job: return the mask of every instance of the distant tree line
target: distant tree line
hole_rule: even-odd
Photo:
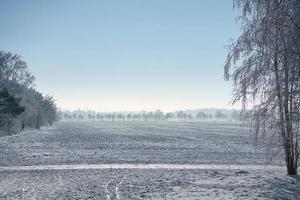
[[[116,121],[130,121],[134,122],[139,121],[148,122],[171,121],[240,121],[241,117],[240,112],[236,110],[225,110],[227,111],[218,110],[214,112],[209,112],[199,111],[189,112],[185,111],[167,112],[165,113],[160,110],[158,110],[151,112],[142,111],[140,112],[106,112],[84,111],[79,110],[75,111],[71,111],[65,110],[60,112],[60,115],[63,120],[84,121],[102,121],[100,122],[109,121],[113,122]]]
[[[54,98],[48,95],[44,96],[34,88],[34,76],[28,71],[26,62],[18,55],[8,52],[0,51],[0,131],[9,134],[17,133],[27,127],[39,129],[42,125],[51,125],[57,118],[57,110]]]

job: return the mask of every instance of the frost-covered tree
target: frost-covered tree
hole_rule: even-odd
[[[205,120],[206,118],[206,113],[202,112],[198,112],[196,116],[197,119],[200,120]]]
[[[154,116],[154,113],[152,112],[148,112],[147,117],[147,119],[152,120],[153,120]]]
[[[13,125],[11,122],[11,126],[15,126],[15,124],[20,124],[22,129],[28,126],[39,128],[41,125],[45,125],[50,122],[53,122],[52,118],[55,117],[50,112],[49,108],[55,106],[54,102],[50,103],[48,97],[45,97],[40,93],[34,89],[34,76],[28,71],[26,62],[18,55],[8,52],[0,51],[0,90],[5,88],[11,96],[17,100],[19,105],[24,108],[23,112],[17,117],[11,115],[5,120],[12,121],[17,121]],[[4,114],[1,110],[0,114]],[[56,113],[56,106],[55,111]]]
[[[13,97],[15,96],[10,95],[7,89],[0,89],[0,129],[3,129],[9,133],[7,134],[11,134],[11,129],[16,121],[16,119],[25,109],[24,107],[20,106],[19,101],[20,103],[20,99]]]
[[[156,110],[154,114],[155,121],[159,121],[163,119],[164,113],[160,110]]]
[[[142,112],[142,117],[146,123],[148,120],[148,113],[146,112]]]
[[[177,115],[178,120],[182,120],[184,113],[183,111],[179,111],[178,110]]]
[[[40,129],[40,128],[44,123],[45,118],[44,118],[43,105],[43,97],[41,93],[35,92],[37,91],[32,90],[33,104],[31,112],[32,112],[33,116],[33,120],[36,129]]]
[[[128,121],[130,121],[132,117],[132,114],[130,113],[128,113],[126,117]]]
[[[223,120],[225,117],[225,115],[220,111],[218,111],[216,112],[214,117],[219,120]]]
[[[190,113],[188,114],[187,115],[187,119],[189,120],[193,120],[194,118],[192,114]]]
[[[183,112],[182,117],[184,120],[185,121],[187,121],[187,113]]]
[[[0,92],[0,113],[7,114],[14,116],[18,116],[19,115],[23,112],[24,112],[25,108],[19,105],[20,99],[13,97],[15,96],[10,95],[7,89],[1,89]]]
[[[115,120],[116,114],[114,113],[112,113],[110,114],[112,122],[116,121]]]
[[[272,150],[272,153],[284,152],[288,174],[297,174],[297,170],[299,154],[300,90],[300,0],[234,0],[234,5],[243,12],[240,18],[242,21],[242,32],[239,38],[231,45],[225,66],[225,78],[233,80],[234,84],[234,102],[241,101],[243,106],[243,110],[251,108],[249,113],[252,120],[253,129],[260,143]]]
[[[124,122],[124,118],[125,118],[123,114],[122,113],[118,113],[117,116],[118,121],[122,121],[123,120]]]
[[[74,113],[73,112],[72,117],[75,121],[77,119],[77,115],[78,114]]]
[[[132,119],[133,117],[133,121],[138,121],[141,117],[142,116],[138,113],[134,113],[136,114],[133,114]]]
[[[97,113],[96,115],[96,119],[99,121],[100,120],[102,116],[101,113]]]
[[[29,72],[28,71],[27,66],[25,61],[23,61],[19,55],[13,54],[9,52],[0,51],[0,85],[5,88],[9,91],[16,90],[20,87],[18,86],[23,86],[24,88],[28,88],[33,86],[34,76]]]
[[[78,117],[80,120],[84,120],[84,116],[81,114],[79,114]]]
[[[43,112],[45,119],[48,123],[51,126],[58,118],[57,110],[54,98],[51,96],[45,96],[43,100],[42,105]],[[77,117],[77,116],[74,112],[73,117],[75,120]]]
[[[169,113],[166,113],[166,118],[167,120],[171,119],[175,117],[175,114],[171,112],[167,112]]]

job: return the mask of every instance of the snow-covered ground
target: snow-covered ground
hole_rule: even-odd
[[[8,137],[2,137],[0,141],[0,166],[9,165],[63,164],[94,163],[163,163],[188,164],[266,164],[266,156],[263,151],[259,151],[255,148],[253,139],[246,130],[237,125],[229,124],[203,123],[152,123],[148,124],[142,123],[102,122],[88,123],[65,122],[56,124],[54,128],[47,128],[40,131],[28,131],[22,134]],[[282,158],[273,160],[273,164],[277,165],[282,164]]]
[[[212,169],[200,170],[176,170],[158,169],[138,170],[102,169],[100,170],[56,170],[13,172],[1,172],[0,191],[0,199],[105,199],[152,199],[156,200],[163,199],[266,199],[299,199],[300,189],[299,178],[285,175],[285,171],[239,170],[216,170]]]
[[[300,199],[300,178],[287,176],[284,168],[279,166],[284,163],[281,157],[276,158],[271,166],[265,168],[266,155],[261,151],[255,149],[254,141],[249,135],[246,129],[234,124],[206,123],[137,123],[109,122],[103,123],[61,122],[50,128],[45,128],[39,131],[26,131],[22,134],[0,138],[0,199]]]

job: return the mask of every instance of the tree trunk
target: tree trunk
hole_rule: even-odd
[[[21,129],[24,130],[25,126],[25,124],[23,120],[22,121],[21,127],[22,125]]]
[[[292,103],[293,102],[289,102],[290,98],[290,87],[289,82],[290,84],[289,68],[287,58],[286,45],[285,44],[284,55],[283,65],[284,71],[284,79],[283,98],[284,96],[283,104],[284,114],[283,112],[284,118],[284,123],[283,121],[284,126],[285,136],[286,137],[284,142],[285,144],[286,161],[288,174],[291,175],[296,175],[297,173],[297,166],[295,166],[295,159],[296,154],[295,153],[295,149],[293,137],[293,129],[290,112],[291,112],[290,108],[290,103]]]
[[[39,116],[39,114],[37,114],[36,123],[36,129],[39,129],[40,128],[40,124],[39,119],[40,121]]]
[[[287,124],[287,123],[289,119],[287,115],[288,115],[286,108],[286,103],[285,101],[285,106],[283,106],[283,101],[281,87],[279,78],[278,59],[277,53],[278,51],[277,45],[274,47],[276,48],[275,52],[274,61],[274,68],[276,84],[276,91],[278,100],[279,114],[280,120],[279,124],[283,140],[283,144],[285,153],[285,157],[287,169],[287,171],[289,175],[293,175],[297,174],[297,167],[295,168],[294,162],[294,158],[293,154],[291,150],[292,144],[291,144],[289,128]]]
[[[286,154],[286,159],[287,169],[287,173],[290,175],[297,175],[297,161],[298,161],[297,157],[294,156],[294,154],[289,147],[287,147],[285,148]]]

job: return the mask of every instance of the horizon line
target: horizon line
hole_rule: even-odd
[[[78,111],[89,112],[94,112],[111,113],[125,113],[142,112],[155,112],[159,110],[160,111],[166,113],[171,112],[177,112],[181,111],[185,112],[189,111],[206,110],[226,110],[230,111],[237,110],[237,111],[242,109],[240,108],[233,108],[215,107],[209,107],[197,108],[179,109],[168,111],[161,109],[148,110],[144,109],[138,110],[110,110],[112,111],[104,110],[101,111],[97,109],[90,109],[88,108],[84,109],[80,108],[74,109],[70,109],[66,108],[58,107],[59,110],[66,111],[74,112]]]

